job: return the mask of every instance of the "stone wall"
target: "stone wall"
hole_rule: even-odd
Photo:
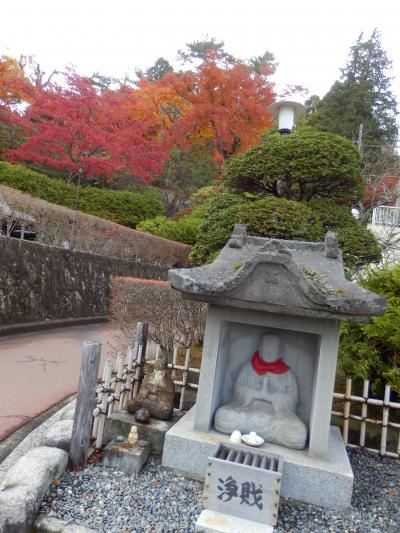
[[[169,259],[156,261],[141,260],[137,257],[133,259],[124,259],[68,250],[1,236],[0,241],[0,325],[57,319],[102,316],[107,315],[112,275],[157,279],[166,279],[168,269],[174,266],[186,266],[184,257],[172,263]],[[157,255],[162,259],[162,251]]]

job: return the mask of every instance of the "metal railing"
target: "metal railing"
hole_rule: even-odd
[[[372,224],[375,225],[396,226],[400,226],[400,207],[384,206],[378,206],[373,209],[372,216]]]

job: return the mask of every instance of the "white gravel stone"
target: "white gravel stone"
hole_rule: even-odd
[[[193,532],[197,518],[202,510],[203,483],[188,480],[160,468],[159,463],[152,457],[138,476],[131,476],[111,469],[103,470],[100,465],[90,465],[82,472],[67,472],[63,474],[58,487],[52,486],[43,503],[41,512],[52,515],[60,519],[88,527],[104,533],[136,533]],[[348,454],[355,474],[354,490],[351,511],[344,513],[297,503],[291,500],[282,499],[275,533],[344,533],[398,533],[400,529],[400,463],[392,459],[384,459],[352,450]]]

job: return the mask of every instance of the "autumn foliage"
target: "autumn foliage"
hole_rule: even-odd
[[[272,85],[267,79],[272,69],[265,68],[262,72],[256,72],[243,62],[237,61],[232,65],[221,64],[219,56],[211,53],[196,69],[180,73],[168,72],[159,80],[152,82],[147,79],[142,79],[139,86],[142,92],[139,96],[162,127],[169,132],[174,141],[180,146],[187,146],[199,141],[207,142],[211,140],[218,158],[224,159],[260,141],[260,134],[272,126],[272,120],[267,107],[273,102],[274,96]]]
[[[206,51],[200,62],[184,71],[174,72],[171,66],[158,76],[144,75],[134,84],[125,83],[97,84],[94,78],[82,77],[71,71],[48,78],[46,83],[39,67],[33,67],[33,75],[27,75],[22,62],[5,56],[0,58],[0,122],[10,124],[18,134],[18,139],[3,149],[10,161],[26,162],[61,171],[70,182],[76,180],[79,173],[92,182],[111,181],[119,175],[130,175],[148,182],[160,174],[172,147],[187,151],[192,145],[204,145],[218,163],[259,142],[261,134],[273,124],[267,107],[274,101],[274,92],[269,77],[274,67],[266,65],[257,69],[247,63],[225,56],[217,51]],[[32,61],[29,57],[28,63],[32,68]]]
[[[160,139],[155,139],[152,133],[153,125],[148,120],[133,120],[128,112],[128,104],[133,96],[123,89],[116,91],[108,91],[98,94],[89,79],[70,74],[66,79],[67,87],[54,86],[49,90],[40,92],[23,115],[16,118],[16,122],[21,125],[27,138],[18,148],[9,151],[8,155],[11,160],[36,162],[58,169],[67,169],[72,179],[81,170],[84,175],[94,177],[102,176],[110,180],[116,172],[127,172],[151,182],[153,173],[160,171],[167,152],[167,144]]]

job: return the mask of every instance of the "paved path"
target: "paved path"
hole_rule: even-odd
[[[111,339],[111,331],[108,324],[101,323],[82,326],[72,326],[65,328],[1,337],[0,344],[0,441],[32,418],[74,393],[77,389],[78,384],[82,342],[86,340],[98,341],[103,344],[102,355],[102,362],[112,351],[108,343]]]

